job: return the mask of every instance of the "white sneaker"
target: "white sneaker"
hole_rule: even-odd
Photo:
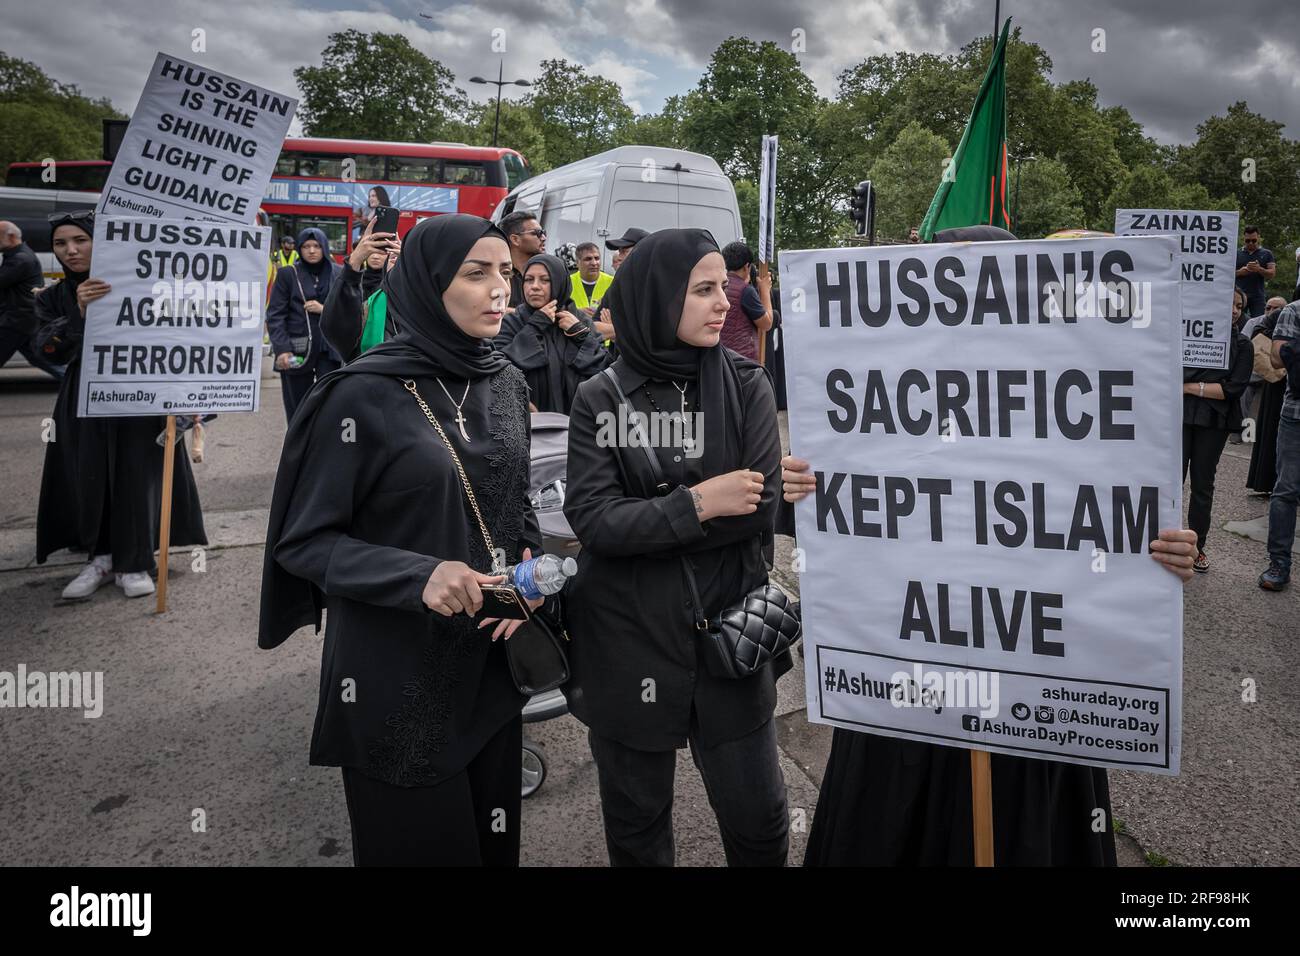
[[[81,600],[90,598],[99,587],[108,582],[112,574],[111,567],[111,556],[106,555],[96,557],[86,565],[76,578],[67,585],[62,592],[63,599],[70,600]]]
[[[140,597],[155,593],[155,583],[147,572],[133,572],[131,573],[120,573],[116,575],[116,583],[123,591],[126,597]]]

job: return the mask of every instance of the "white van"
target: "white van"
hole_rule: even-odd
[[[609,273],[611,252],[605,247],[605,239],[621,237],[628,228],[635,227],[652,232],[663,228],[690,227],[709,229],[720,247],[742,238],[739,210],[732,183],[712,158],[699,153],[667,148],[630,145],[619,147],[529,178],[514,188],[493,212],[493,222],[516,210],[536,212],[545,232],[548,252],[566,243],[596,242],[601,248],[603,269]]]

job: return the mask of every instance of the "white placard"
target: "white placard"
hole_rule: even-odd
[[[1159,529],[1181,525],[1181,421],[1177,241],[1167,237],[865,247],[781,253],[792,453],[813,463],[818,489],[796,509],[809,719],[886,736],[1092,765],[1177,773],[1180,758],[1182,593],[1180,581],[1151,558],[1147,548]]]
[[[275,166],[297,104],[297,100],[173,56],[158,53],[103,190],[97,210],[100,216],[213,220],[252,223]]]
[[[259,405],[264,304],[270,244],[270,227],[194,221],[96,218],[93,254],[93,276],[109,283],[112,292],[88,306],[80,372],[79,417],[220,413],[256,411]]]
[[[1208,211],[1116,209],[1115,229],[1116,235],[1172,235],[1178,238],[1183,332],[1182,363],[1186,367],[1227,368],[1231,327],[1232,295],[1236,280],[1236,256],[1239,215],[1236,211]]]
[[[771,262],[774,254],[774,218],[778,137],[774,135],[763,135],[762,142],[759,200],[759,225],[758,262]]]

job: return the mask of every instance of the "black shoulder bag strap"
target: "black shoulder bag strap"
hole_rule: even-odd
[[[670,493],[672,489],[667,480],[660,463],[640,425],[640,421],[631,417],[634,410],[619,380],[616,368],[621,363],[617,361],[602,371],[612,384],[619,401],[626,409],[626,413],[629,417],[629,432],[635,432],[636,443],[643,450],[654,485],[656,495],[662,497]],[[683,555],[680,560],[691,596],[696,631],[705,632],[710,628],[702,606],[693,570],[688,561]]]

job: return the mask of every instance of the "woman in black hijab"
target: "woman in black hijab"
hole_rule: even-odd
[[[52,249],[64,268],[64,278],[35,297],[39,324],[37,339],[45,353],[58,362],[68,362],[53,412],[52,440],[47,443],[37,519],[37,563],[43,563],[50,554],[64,548],[88,553],[90,561],[63,592],[64,599],[84,600],[112,578],[129,598],[153,594],[154,554],[158,546],[164,448],[156,440],[166,421],[162,416],[77,418],[86,306],[111,291],[107,282],[90,277],[94,214],[89,210],[51,218]],[[174,460],[170,546],[207,545],[198,493],[183,441],[170,450]]]
[[[329,609],[311,764],[342,767],[356,864],[517,864],[519,855],[521,711],[526,699],[512,682],[500,636],[510,636],[517,621],[480,631],[470,617],[482,606],[481,585],[501,581],[452,456],[421,404],[425,403],[459,457],[495,547],[506,564],[517,562],[541,542],[527,494],[529,438],[524,376],[491,346],[509,294],[510,257],[504,236],[487,221],[468,215],[446,215],[421,221],[408,235],[401,257],[385,280],[389,307],[403,331],[319,382],[290,424],[275,485],[264,566],[259,647],[275,648],[300,626],[320,623],[322,607]]]
[[[511,362],[524,371],[528,383],[531,403],[537,411],[568,414],[579,384],[608,365],[608,357],[590,321],[581,315],[572,300],[570,275],[559,257],[542,254],[529,258],[524,271],[524,302],[503,320],[501,331],[493,343]]]
[[[295,411],[315,382],[343,364],[342,356],[333,348],[321,328],[321,315],[339,267],[331,260],[328,239],[321,229],[310,227],[301,231],[297,237],[298,260],[277,272],[267,308],[266,323],[276,370],[281,374],[282,398],[287,419],[291,421]]]
[[[778,496],[779,432],[772,389],[763,369],[718,345],[728,306],[725,262],[710,233],[697,229],[667,229],[642,240],[619,270],[606,296],[615,317],[621,358],[608,371],[581,384],[570,416],[566,517],[583,547],[566,602],[573,678],[566,692],[571,710],[589,729],[589,743],[597,765],[608,852],[612,865],[672,865],[671,810],[676,751],[689,743],[718,820],[727,859],[731,865],[783,865],[788,851],[788,820],[773,719],[777,678],[791,666],[788,653],[748,679],[730,680],[711,674],[705,641],[698,635],[686,566],[692,568],[704,614],[712,617],[767,579],[763,545],[770,535]],[[680,436],[648,435],[666,483],[658,489],[644,449],[619,440],[630,420],[619,396],[620,387],[637,414],[688,415],[693,426]]]
[[[974,864],[970,750],[836,728],[803,861],[805,866],[969,866]],[[992,753],[991,758],[994,858],[998,866],[1116,866],[1116,856],[1106,769]],[[1195,532],[1162,529],[1151,554],[1186,581],[1192,576]],[[782,462],[785,501],[790,504],[807,496],[816,485],[809,462],[787,456]],[[1015,236],[995,226],[971,226],[936,232],[934,242],[1015,240]],[[793,534],[793,508],[783,508],[777,531]],[[1105,812],[1099,830],[1096,812],[1099,808]]]

